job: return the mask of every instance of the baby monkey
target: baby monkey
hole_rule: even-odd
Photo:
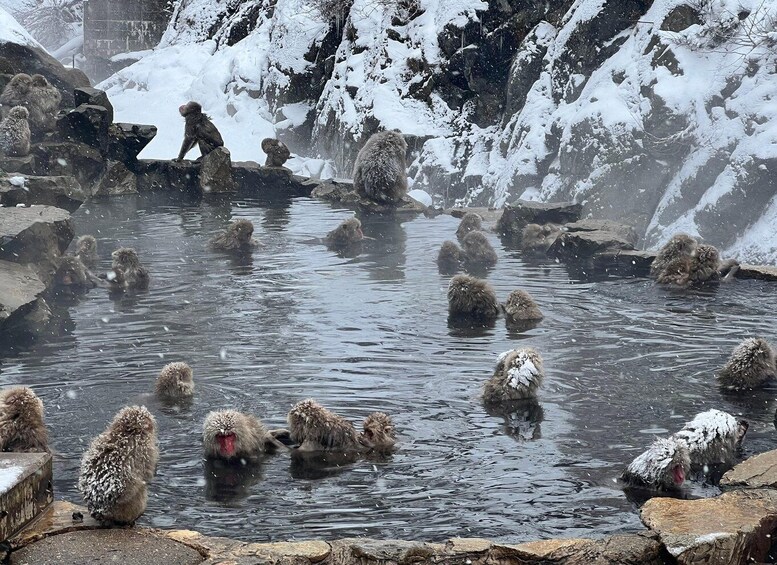
[[[158,397],[168,400],[174,400],[192,397],[194,391],[193,372],[190,366],[183,362],[174,362],[166,365],[159,374],[156,384],[156,393]]]

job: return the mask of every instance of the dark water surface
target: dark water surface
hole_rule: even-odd
[[[154,277],[148,293],[115,299],[99,288],[71,305],[64,335],[0,361],[0,385],[30,384],[43,399],[55,451],[55,496],[80,501],[75,485],[80,456],[90,441],[124,404],[145,403],[158,418],[162,455],[142,524],[259,540],[363,535],[434,540],[455,536],[485,536],[513,542],[552,536],[592,536],[639,529],[638,516],[616,479],[623,467],[657,435],[677,430],[697,412],[714,407],[742,415],[752,422],[745,448],[748,454],[775,448],[775,387],[737,398],[720,394],[712,375],[739,340],[755,334],[777,342],[774,313],[777,286],[756,282],[739,282],[706,292],[667,291],[642,280],[580,281],[562,265],[527,263],[492,236],[501,261],[488,277],[502,300],[515,288],[525,288],[537,299],[547,316],[535,329],[509,332],[501,319],[493,329],[474,331],[449,329],[446,319],[448,277],[439,275],[434,261],[440,242],[452,238],[458,221],[446,216],[405,221],[363,218],[365,233],[377,239],[357,258],[345,258],[305,241],[322,235],[352,213],[306,199],[277,203],[254,201],[188,202],[180,196],[155,195],[88,203],[75,214],[77,233],[97,235],[103,272],[110,266],[110,251],[120,245],[135,246]],[[311,468],[280,454],[243,473],[221,470],[218,481],[207,479],[201,458],[200,426],[208,410],[231,407],[254,412],[272,427],[282,426],[290,405],[310,396],[357,423],[374,409],[392,413],[400,435],[401,449],[388,462],[362,461],[336,469]],[[512,418],[486,414],[478,395],[500,351],[527,344],[541,350],[548,376],[537,405]],[[161,405],[150,394],[160,367],[178,359],[193,365],[197,390],[193,404],[178,411]],[[237,217],[251,219],[264,246],[247,262],[206,251],[207,239]],[[716,489],[696,485],[691,495],[710,496]]]

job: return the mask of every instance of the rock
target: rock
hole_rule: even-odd
[[[260,557],[270,563],[294,563],[298,562],[309,563],[317,563],[326,559],[330,554],[330,547],[328,543],[321,541],[306,541],[304,542],[249,543],[232,552],[232,555],[239,558],[245,556]]]
[[[626,224],[615,222],[611,220],[605,220],[586,219],[566,224],[564,227],[568,232],[577,232],[604,231],[614,233],[624,240],[629,242],[632,246],[636,246],[639,236],[633,227]]]
[[[764,561],[771,545],[771,535],[777,525],[777,491],[762,489],[727,492],[716,498],[685,500],[659,497],[650,499],[641,509],[641,519],[646,526],[658,533],[661,541],[680,565],[715,563],[735,565]]]
[[[100,149],[102,154],[107,151],[108,139],[108,131],[111,121],[108,110],[102,106],[83,104],[68,112],[60,115],[57,120],[57,130],[62,140],[69,142],[81,142]]]
[[[361,198],[357,196],[357,203],[360,208],[368,213],[377,214],[408,214],[413,215],[423,213],[426,208],[426,206],[410,197],[406,195],[401,198],[399,203],[390,205],[381,204],[365,198]]]
[[[274,197],[304,196],[309,197],[317,185],[317,181],[303,177],[293,175],[291,171],[283,167],[263,167],[252,161],[234,163],[233,168],[233,175],[239,191],[251,195],[259,194],[263,196]]]
[[[747,489],[770,488],[777,488],[777,450],[772,450],[755,456],[748,459],[737,465],[725,473],[720,481],[720,487],[724,489],[743,488]]]
[[[765,266],[742,264],[735,275],[736,278],[743,279],[751,279],[771,281],[777,281],[777,267],[771,266]]]
[[[138,192],[136,175],[127,168],[123,163],[116,161],[108,161],[106,165],[105,171],[95,186],[93,193],[94,196],[109,196],[129,194],[134,194]]]
[[[354,539],[342,539],[331,543],[331,563],[406,563],[418,563],[431,562],[436,553],[444,552],[444,546],[437,544],[392,540]]]
[[[73,212],[86,200],[87,196],[76,179],[71,176],[48,176],[18,175],[0,179],[0,204],[7,207],[11,207],[21,204],[40,204],[53,206]]]
[[[85,189],[89,190],[103,173],[104,161],[99,151],[95,148],[83,143],[59,142],[46,142],[32,146],[36,161],[36,174],[40,175],[67,176],[74,176]]]
[[[74,103],[76,107],[84,104],[98,106],[105,108],[108,112],[109,124],[113,123],[114,115],[114,109],[105,91],[89,87],[82,87],[74,89]]]
[[[463,553],[467,554],[472,553],[483,553],[488,552],[491,548],[492,542],[486,539],[478,538],[451,538],[446,545],[446,550],[455,553]]]
[[[352,181],[344,179],[328,179],[320,181],[311,194],[312,197],[331,201],[339,201],[349,194],[355,194]]]
[[[15,318],[20,319],[32,310],[35,303],[46,290],[46,286],[32,269],[26,266],[7,261],[0,260],[0,328],[3,328],[7,320]]]
[[[157,133],[157,128],[152,125],[144,125],[123,123],[109,125],[108,136],[109,137],[106,158],[127,163],[134,162],[141,151],[153,140]]]
[[[146,160],[138,160],[134,165],[137,181],[137,188],[139,192],[158,190],[172,190],[185,191],[194,193],[200,190],[199,186],[200,164],[192,161]]]
[[[582,206],[571,202],[557,203],[544,203],[518,200],[518,201],[506,207],[497,224],[497,229],[500,234],[520,239],[523,228],[529,223],[544,224],[548,223],[563,224],[579,221],[582,211]]]
[[[647,277],[650,273],[650,268],[656,256],[655,252],[642,251],[636,250],[619,250],[619,251],[599,253],[593,256],[595,270],[609,274],[621,276],[638,277]]]
[[[211,194],[231,192],[235,191],[235,183],[233,178],[230,151],[224,147],[219,147],[212,151],[203,158],[199,178],[199,185],[200,189],[203,194]]]
[[[613,233],[604,231],[588,231],[584,232],[565,232],[560,235],[549,248],[548,252],[549,256],[565,260],[587,260],[592,258],[595,254],[623,250],[630,250],[634,248],[628,241]]]
[[[33,155],[28,155],[24,157],[11,157],[2,155],[4,156],[0,156],[0,170],[10,173],[34,174],[35,166],[35,159]]]
[[[498,563],[517,563],[523,565],[544,565],[552,563],[562,565],[663,565],[667,563],[663,555],[663,549],[658,541],[648,535],[619,535],[599,540],[577,539],[548,540],[512,545],[494,545],[491,554],[491,561]]]
[[[0,473],[3,477],[3,481],[0,487],[0,507],[3,511],[0,520],[0,540],[6,540],[39,515],[44,508],[52,502],[52,459],[49,453],[1,453],[0,458]]]
[[[90,516],[87,508],[64,501],[55,501],[42,512],[39,519],[20,531],[8,541],[12,549],[17,549],[51,535],[87,529],[96,529],[101,527],[100,523]]]
[[[55,270],[55,260],[66,250],[74,235],[70,214],[65,210],[49,206],[34,205],[26,208],[0,208],[0,259],[20,263],[32,263],[37,274],[45,284],[50,284]]]
[[[680,32],[693,25],[703,24],[703,20],[697,8],[686,4],[682,4],[672,9],[667,15],[659,28],[663,31]]]

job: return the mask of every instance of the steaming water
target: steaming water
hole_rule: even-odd
[[[306,240],[320,236],[351,214],[308,199],[272,203],[256,201],[186,202],[180,194],[117,198],[87,204],[75,214],[77,232],[97,235],[103,272],[110,264],[110,251],[120,245],[135,246],[154,277],[148,293],[112,299],[104,289],[94,289],[64,312],[64,334],[1,362],[0,385],[30,384],[43,399],[55,451],[55,496],[80,502],[75,486],[80,456],[90,441],[124,404],[145,403],[158,418],[162,456],[142,524],[259,540],[365,535],[439,541],[451,536],[486,536],[514,542],[553,536],[592,536],[640,529],[637,513],[616,480],[623,467],[659,434],[677,430],[696,413],[714,407],[745,416],[752,422],[745,449],[748,454],[774,448],[775,388],[739,397],[722,396],[712,381],[714,373],[740,339],[756,334],[777,342],[773,310],[777,286],[756,282],[739,282],[706,292],[666,291],[644,280],[581,281],[557,263],[528,263],[493,237],[501,261],[488,277],[502,300],[515,287],[529,290],[547,314],[538,327],[521,332],[508,331],[501,320],[494,328],[467,332],[446,326],[446,277],[438,274],[434,260],[440,242],[452,238],[458,221],[446,216],[405,221],[363,218],[365,232],[377,239],[356,258],[343,258]],[[271,427],[282,427],[290,405],[309,396],[357,423],[374,409],[392,413],[400,436],[401,449],[388,461],[364,461],[328,469],[304,466],[281,454],[241,473],[222,469],[215,480],[202,468],[200,426],[208,410],[231,407],[254,412]],[[527,344],[539,349],[545,360],[547,378],[537,406],[509,419],[485,413],[478,394],[500,351]],[[177,411],[162,405],[150,395],[158,371],[166,362],[187,360],[194,367],[197,392],[192,404]],[[264,246],[248,263],[206,250],[207,239],[237,217],[251,219]],[[718,489],[695,485],[691,496],[712,496]]]

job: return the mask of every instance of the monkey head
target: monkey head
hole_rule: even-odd
[[[190,366],[183,362],[174,362],[168,364],[163,368],[158,376],[156,390],[158,395],[169,398],[175,398],[188,397],[192,395],[194,389],[193,372]]]
[[[2,414],[5,419],[17,421],[22,420],[25,424],[32,422],[42,421],[44,414],[44,410],[43,403],[32,390],[26,387],[16,387],[3,391],[0,397],[0,402],[2,405]]]
[[[364,237],[364,235],[361,226],[361,222],[356,218],[349,218],[342,223],[340,227],[343,233],[343,237],[348,241],[353,242],[361,241]]]
[[[202,107],[198,102],[191,101],[179,107],[179,112],[181,116],[185,117],[191,114],[198,114],[202,113]]]
[[[112,269],[122,269],[126,270],[139,267],[140,263],[137,253],[134,248],[120,248],[112,252]]]
[[[25,73],[19,73],[14,76],[9,83],[6,88],[10,88],[17,91],[18,93],[22,93],[27,91],[31,88],[33,84],[33,80],[31,76]]]
[[[363,424],[363,430],[359,435],[358,440],[361,445],[368,450],[389,451],[394,448],[396,441],[396,437],[393,422],[390,416],[381,412],[376,412],[369,415],[365,420]]]
[[[23,106],[16,106],[11,109],[9,113],[9,117],[19,120],[27,120],[29,117],[29,112],[27,108]]]
[[[64,256],[59,259],[57,270],[55,274],[55,284],[63,286],[77,286],[85,284],[87,280],[85,267],[78,257],[68,256]]]
[[[238,219],[231,224],[228,229],[237,241],[241,244],[250,244],[254,230],[254,226],[249,220],[243,219]]]
[[[693,253],[697,245],[696,239],[684,233],[680,233],[674,235],[667,243],[664,248],[666,256],[671,257],[675,257],[683,255],[689,255]]]
[[[480,215],[472,212],[469,212],[464,215],[456,232],[458,240],[462,240],[469,232],[478,231],[482,228],[482,219]]]
[[[252,450],[250,445],[251,439],[251,431],[248,427],[245,415],[233,410],[222,410],[209,413],[206,417],[203,428],[203,440],[206,456],[227,459],[232,459],[250,454]]]
[[[685,481],[690,468],[690,456],[686,443],[672,438],[657,438],[652,445],[629,465],[625,474],[625,478],[636,478],[637,482],[665,490],[675,490],[680,488]]]
[[[261,143],[261,148],[263,152],[267,154],[277,147],[278,141],[272,138],[264,138]]]
[[[695,254],[696,259],[699,264],[711,267],[716,269],[720,261],[719,251],[713,246],[705,244],[701,244],[696,247]]]
[[[471,231],[463,238],[462,243],[465,253],[473,253],[477,254],[490,247],[488,239],[482,231]]]
[[[112,430],[118,433],[125,438],[130,437],[146,440],[154,440],[156,433],[156,421],[153,415],[143,406],[130,406],[122,409],[115,416],[110,426]]]
[[[77,242],[77,252],[80,253],[92,254],[96,252],[97,243],[94,236],[88,235],[84,235],[79,238]]]
[[[31,80],[32,86],[37,87],[43,87],[47,88],[51,85],[46,78],[40,74],[32,75]]]

